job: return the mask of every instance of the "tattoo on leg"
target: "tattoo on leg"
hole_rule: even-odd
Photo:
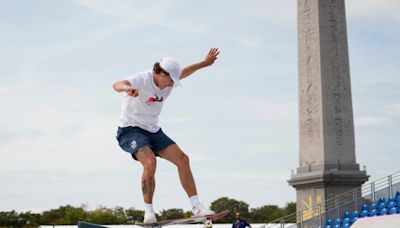
[[[142,191],[144,196],[147,192],[147,187],[148,189],[146,182],[146,180],[143,180],[142,183]]]

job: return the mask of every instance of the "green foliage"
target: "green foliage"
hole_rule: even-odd
[[[190,218],[192,215],[192,211],[190,210],[191,211],[187,211],[183,213],[183,218]]]
[[[240,212],[242,216],[243,217],[247,217],[249,213],[249,206],[247,203],[226,197],[222,197],[212,202],[211,205],[210,209],[216,212],[220,212],[226,210],[230,210],[231,214],[222,219],[217,222],[219,223],[228,223],[232,222],[235,218],[235,214],[236,212]]]
[[[26,228],[37,227],[40,225],[76,225],[78,221],[86,221],[94,223],[107,225],[116,224],[132,224],[136,221],[143,221],[144,211],[132,208],[125,210],[121,207],[112,208],[100,207],[92,211],[86,211],[86,205],[75,207],[67,205],[58,208],[46,211],[40,214],[25,212],[19,213],[14,211],[4,212],[0,212],[0,228]],[[244,202],[226,197],[222,197],[212,202],[210,209],[219,212],[226,210],[230,210],[231,214],[217,222],[220,223],[230,223],[234,221],[235,212],[240,212],[242,218],[246,220],[250,223],[265,223],[286,215],[296,212],[296,203],[292,202],[287,203],[283,209],[275,205],[267,205],[249,210],[249,205]],[[184,212],[182,209],[173,208],[173,209],[162,210],[158,216],[158,220],[182,218],[187,218],[191,216],[191,211]]]
[[[175,209],[162,210],[158,219],[161,220],[174,219],[183,218],[184,216],[183,210],[182,209],[178,209],[174,208]]]
[[[143,221],[144,217],[144,211],[140,210],[137,210],[133,208],[132,208],[125,210],[126,214],[128,223],[134,224],[133,223],[136,221]]]
[[[266,223],[280,218],[284,216],[292,214],[296,212],[296,203],[292,202],[288,202],[284,208],[279,208],[278,206],[274,205],[265,205],[261,207],[256,208],[252,208],[250,213],[249,220],[250,222],[257,223]]]
[[[9,211],[11,212],[0,212],[0,227],[8,228],[9,227],[19,227],[23,228],[38,227],[40,224],[40,214],[31,213],[31,212],[18,213],[14,211]]]
[[[42,225],[61,225],[76,224],[80,220],[87,220],[88,218],[88,211],[87,213],[83,206],[81,207],[73,207],[69,205],[65,205],[67,206],[61,206],[57,209],[55,209],[43,212],[41,220]]]
[[[288,202],[283,210],[284,212],[284,216],[288,215],[293,214],[296,212],[296,203],[294,202],[289,202],[289,204]]]
[[[127,222],[127,218],[125,215],[124,210],[122,207],[118,207],[113,209],[109,209],[105,207],[100,207],[90,213],[89,217],[89,221],[94,223],[107,225],[116,224],[126,224]]]
[[[256,223],[260,223],[273,220],[277,218],[280,218],[282,215],[283,214],[282,209],[275,205],[266,205],[264,206],[252,209],[251,210],[249,221]]]

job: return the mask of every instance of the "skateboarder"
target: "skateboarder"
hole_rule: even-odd
[[[215,62],[219,53],[218,48],[211,48],[203,61],[190,65],[181,69],[180,65],[175,59],[168,57],[163,58],[154,64],[153,69],[137,73],[126,79],[114,83],[113,88],[118,92],[124,92],[121,117],[117,133],[117,139],[121,148],[125,151],[131,154],[134,159],[139,161],[143,167],[142,180],[141,184],[145,207],[144,223],[153,223],[157,221],[153,207],[152,201],[155,188],[156,157],[158,156],[167,160],[176,165],[178,170],[180,181],[190,200],[193,210],[193,216],[200,216],[214,214],[214,212],[204,207],[199,199],[189,162],[189,158],[179,147],[175,142],[164,133],[158,124],[158,118],[164,103],[174,88],[181,85],[180,80],[185,78],[191,75],[199,69],[210,66]]]

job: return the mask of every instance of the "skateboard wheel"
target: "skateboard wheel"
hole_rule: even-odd
[[[206,228],[211,228],[212,226],[212,221],[210,220],[206,220],[205,223],[204,222]]]

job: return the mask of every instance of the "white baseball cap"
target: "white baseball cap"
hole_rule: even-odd
[[[173,88],[174,87],[181,86],[180,80],[181,72],[181,67],[179,63],[173,58],[169,57],[165,57],[161,59],[160,63],[160,67],[167,72],[168,72],[174,82]]]

